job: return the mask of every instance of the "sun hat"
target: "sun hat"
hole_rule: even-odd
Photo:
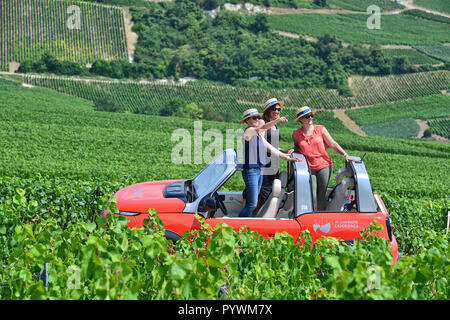
[[[279,100],[275,98],[270,98],[272,99],[267,100],[264,105],[263,113],[265,113],[267,111],[273,106],[277,104],[279,104],[281,108],[282,107],[284,106],[284,102]]]
[[[315,114],[316,112],[317,111],[313,111],[307,106],[303,106],[297,111],[296,116],[297,118],[293,121],[297,123],[298,123],[302,117],[309,113]]]
[[[240,123],[244,123],[246,119],[252,116],[258,116],[262,117],[262,113],[259,113],[257,109],[255,108],[250,108],[252,109],[247,109],[247,110],[243,112],[242,119],[241,118]]]

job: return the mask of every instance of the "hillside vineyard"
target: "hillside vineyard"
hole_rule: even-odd
[[[260,101],[275,96],[279,96],[285,101],[286,105],[293,107],[304,104],[309,104],[325,109],[343,109],[352,107],[369,105],[426,96],[440,93],[450,82],[450,71],[443,70],[432,72],[395,75],[380,77],[372,76],[368,77],[358,76],[353,76],[353,97],[340,96],[336,90],[319,88],[299,89],[279,89],[265,90],[241,87],[221,86],[205,86],[185,84],[141,83],[134,81],[125,82],[96,80],[81,80],[64,77],[32,76],[24,75],[23,82],[33,85],[45,87],[93,101],[100,97],[109,97],[121,103],[126,110],[134,112],[148,105],[152,106],[153,114],[158,114],[160,108],[175,96],[180,96],[186,101],[200,103],[211,103],[217,111],[229,112],[237,116],[249,105],[258,105]]]
[[[59,59],[77,62],[84,64],[93,63],[95,59],[109,60],[114,59],[127,59],[127,46],[122,8],[68,0],[2,0],[0,8],[0,71],[8,71],[10,62],[21,62],[26,59],[38,60],[44,52],[48,52]]]

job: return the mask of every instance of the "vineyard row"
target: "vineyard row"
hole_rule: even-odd
[[[24,75],[22,82],[29,84],[49,88],[64,93],[94,101],[102,97],[109,97],[122,105],[127,111],[136,112],[144,109],[151,110],[153,114],[158,114],[161,108],[168,103],[175,97],[181,97],[188,103],[210,103],[216,110],[231,113],[238,115],[249,106],[255,105],[260,106],[269,98],[276,97],[284,101],[286,107],[291,107],[293,114],[298,106],[309,105],[317,109],[346,109],[360,105],[370,105],[433,95],[440,94],[443,89],[450,88],[450,71],[436,71],[434,72],[419,73],[382,77],[369,77],[353,76],[352,83],[353,97],[346,97],[339,95],[338,91],[318,88],[300,89],[275,89],[269,90],[224,86],[205,86],[186,84],[145,83],[132,81],[122,82],[116,81],[86,80],[74,79],[66,77]]]
[[[127,59],[127,46],[123,13],[121,8],[100,5],[70,0],[3,0],[0,9],[0,70],[8,71],[10,62],[21,62],[27,59],[38,60],[46,50],[60,60],[68,60],[83,63],[91,63],[96,59]]]

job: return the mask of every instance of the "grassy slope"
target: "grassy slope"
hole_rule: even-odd
[[[414,0],[414,4],[431,9],[442,12],[450,14],[450,6],[448,1],[446,0]]]
[[[423,52],[423,53],[441,60],[445,62],[450,62],[450,46],[440,45],[432,45],[430,46],[419,46],[415,47],[418,51]]]
[[[311,14],[290,14],[288,15],[270,15],[269,20],[270,26],[274,29],[317,37],[327,34],[334,34],[340,39],[346,42],[357,43],[397,44],[408,45],[423,45],[450,42],[450,26],[446,24],[416,18],[405,14],[391,15],[385,15],[381,16],[380,25],[380,29],[367,29],[367,21],[370,15],[360,14],[341,14],[333,15]]]
[[[380,7],[381,11],[386,11],[403,8],[403,6],[393,1],[389,0],[327,0],[327,4],[331,6],[335,6],[339,7],[343,9],[351,10],[360,11],[366,12],[368,7],[372,5],[376,5],[376,6]]]
[[[397,57],[406,57],[411,64],[437,64],[441,62],[441,61],[431,58],[431,57],[421,53],[419,51],[408,49],[383,49],[383,53],[384,53],[386,57],[392,58]]]
[[[383,104],[375,105],[369,108],[351,110],[347,110],[346,113],[360,125],[365,125],[384,122],[395,119],[406,118],[413,118],[428,119],[448,116],[450,108],[450,96],[441,94],[438,94],[415,99]]]
[[[421,119],[426,120],[436,118],[448,117],[450,108],[450,96],[439,94],[416,99],[401,101],[392,103],[380,104],[368,108],[351,110],[345,111],[351,118],[355,120],[368,135],[375,136],[394,137],[401,138],[416,137],[420,129],[415,119]]]

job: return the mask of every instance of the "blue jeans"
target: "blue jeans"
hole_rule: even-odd
[[[246,188],[246,204],[244,208],[240,211],[239,217],[252,217],[252,211],[256,208],[258,200],[258,194],[259,194],[263,179],[263,176],[260,168],[252,168],[250,169],[244,169],[242,173]]]

